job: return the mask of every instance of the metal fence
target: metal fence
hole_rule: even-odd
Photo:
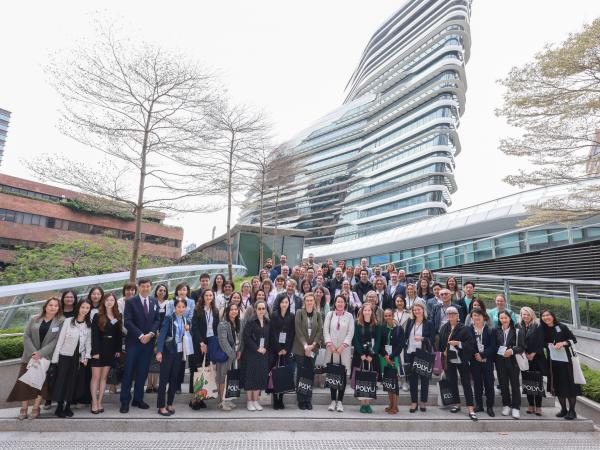
[[[530,306],[539,315],[545,308],[554,312],[559,320],[572,325],[574,329],[600,331],[600,281],[554,278],[522,277],[466,273],[434,272],[435,279],[444,285],[448,277],[455,277],[460,286],[467,280],[475,282],[479,297],[485,301],[487,307],[495,307],[494,301],[497,294],[501,293],[505,295],[509,308],[516,312],[523,306]]]
[[[92,286],[101,286],[105,292],[113,292],[121,298],[122,285],[129,279],[129,271],[93,276],[55,280],[6,286],[0,287],[0,329],[5,329],[24,326],[31,316],[39,313],[41,304],[48,298],[52,296],[60,296],[61,292],[67,289],[72,289],[77,292],[79,298],[86,296]],[[199,276],[203,273],[207,273],[213,278],[217,273],[227,273],[227,264],[207,264],[203,265],[193,265],[175,266],[138,270],[138,278],[150,278],[154,284],[159,283],[165,283],[171,293],[177,284],[184,282],[188,283],[192,289],[199,285]],[[234,276],[242,276],[246,274],[246,267],[234,264],[233,268]]]

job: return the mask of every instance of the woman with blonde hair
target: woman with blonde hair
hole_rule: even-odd
[[[547,364],[544,352],[544,336],[540,327],[539,322],[533,309],[529,307],[522,307],[519,314],[520,318],[518,326],[519,330],[523,333],[525,341],[525,354],[529,362],[529,371],[539,372],[543,375],[548,375],[547,370]],[[542,396],[527,395],[528,405],[527,414],[534,414],[537,416],[542,416]]]

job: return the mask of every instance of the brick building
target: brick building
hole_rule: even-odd
[[[106,236],[131,242],[134,238],[135,224],[133,219],[120,218],[116,215],[95,213],[82,208],[86,198],[83,194],[68,190],[3,174],[0,174],[0,265],[10,262],[14,255],[17,246],[33,247],[63,239],[93,238],[99,236]],[[163,225],[164,213],[148,212],[142,225],[142,237],[141,254],[176,259],[180,257],[183,234],[183,228]]]

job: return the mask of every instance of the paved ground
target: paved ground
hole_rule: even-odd
[[[282,449],[303,450],[325,450],[426,449],[430,450],[445,449],[499,449],[526,449],[565,450],[569,449],[596,450],[600,449],[600,433],[408,433],[294,433],[290,432],[270,433],[251,432],[235,436],[225,433],[118,433],[35,433],[13,432],[0,434],[0,449],[9,449],[13,450],[39,448],[46,450],[91,449],[126,449],[153,450],[157,449],[200,450],[278,450]]]

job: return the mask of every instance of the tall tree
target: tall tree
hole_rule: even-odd
[[[571,35],[559,45],[554,46],[548,45],[529,62],[521,67],[514,67],[501,83],[506,89],[503,106],[496,114],[507,119],[508,123],[522,130],[521,137],[502,139],[500,147],[504,154],[526,158],[533,164],[532,170],[522,170],[505,178],[508,183],[522,187],[527,185],[544,186],[569,182],[571,186],[566,196],[554,198],[530,208],[531,216],[524,222],[531,224],[550,222],[572,222],[600,213],[600,185],[597,181],[600,173],[590,169],[594,162],[600,165],[599,156],[592,151],[599,147],[600,108],[600,18],[585,26],[582,31]]]
[[[90,43],[80,43],[55,57],[47,70],[62,102],[60,131],[84,145],[85,149],[95,150],[106,155],[107,160],[92,167],[52,154],[30,162],[29,167],[43,179],[72,187],[82,192],[127,205],[135,217],[135,231],[130,269],[131,281],[136,278],[142,237],[141,228],[145,209],[157,209],[169,211],[207,211],[212,207],[196,203],[193,208],[184,201],[192,197],[207,196],[213,194],[213,185],[205,180],[210,176],[207,165],[191,167],[183,162],[198,157],[208,132],[207,115],[215,105],[218,95],[213,76],[194,61],[146,42],[124,38],[112,26],[99,23],[97,27],[97,39]]]
[[[213,187],[226,199],[227,219],[227,253],[228,275],[229,279],[233,279],[232,242],[231,230],[232,208],[240,199],[235,197],[246,190],[248,186],[247,178],[251,176],[251,166],[249,162],[253,157],[255,151],[262,146],[269,131],[269,127],[262,113],[253,110],[245,106],[235,105],[224,103],[218,108],[214,108],[210,115],[209,122],[211,126],[211,140],[208,157],[212,171]]]

